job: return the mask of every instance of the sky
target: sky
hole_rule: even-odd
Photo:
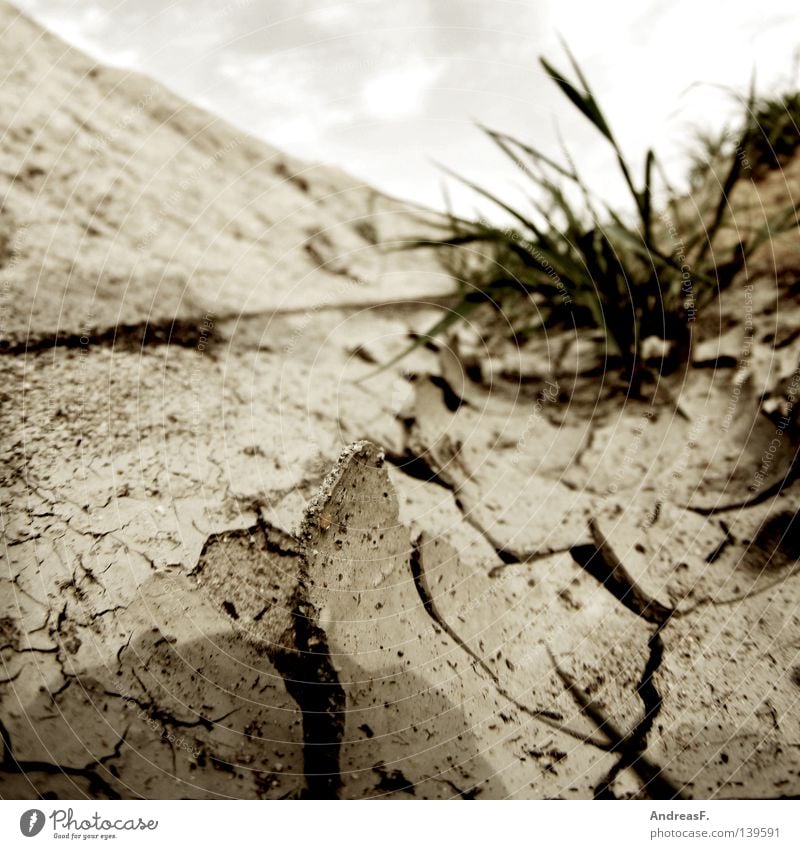
[[[737,99],[720,84],[745,93],[755,68],[760,93],[778,93],[785,84],[798,84],[796,54],[800,40],[800,15],[796,0],[712,2],[708,0],[646,0],[600,3],[589,0],[184,0],[16,0],[18,6],[55,33],[106,63],[151,75],[187,98],[295,156],[336,165],[394,195],[439,208],[444,204],[442,164],[508,198],[521,197],[525,180],[477,128],[477,122],[510,133],[550,153],[558,154],[560,134],[587,180],[612,202],[622,199],[624,190],[606,144],[545,75],[537,60],[543,55],[560,70],[568,68],[561,37],[579,60],[627,156],[638,165],[651,145],[677,180],[682,174],[698,128],[719,129],[732,117]],[[459,214],[486,213],[486,205],[467,189],[447,180],[448,191]]]

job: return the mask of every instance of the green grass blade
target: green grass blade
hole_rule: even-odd
[[[544,58],[540,58],[540,62],[546,72],[568,98],[602,134],[610,140],[613,140],[610,129],[593,98],[580,92],[559,72]]]
[[[584,88],[584,93],[580,92],[550,64],[544,58],[540,57],[540,61],[546,72],[568,98],[591,122],[612,145],[621,172],[631,194],[644,227],[645,216],[642,204],[642,195],[637,190],[633,181],[629,167],[604,115],[601,110],[577,62],[565,44],[565,49],[575,72]]]
[[[652,241],[652,175],[655,159],[655,155],[652,149],[649,149],[646,156],[645,167],[644,185],[642,193],[642,217],[645,242],[649,245]]]
[[[505,211],[536,235],[540,236],[540,229],[532,220],[492,193],[475,183],[459,175],[445,166],[441,165],[439,166],[446,173],[480,195],[484,197]]]
[[[519,157],[514,154],[513,149],[516,148],[526,154],[530,159],[538,164],[544,164],[561,175],[570,179],[576,179],[572,173],[547,155],[511,136],[491,129],[479,124],[479,128],[486,133],[501,150],[514,161],[518,161]]]

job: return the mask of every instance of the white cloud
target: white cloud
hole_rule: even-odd
[[[126,69],[138,69],[142,58],[139,46],[135,44],[119,49],[114,45],[109,45],[105,35],[110,22],[109,16],[103,5],[87,5],[78,10],[62,8],[45,4],[32,3],[27,10],[46,26],[69,43],[94,56],[105,64]],[[26,4],[20,4],[24,10]]]
[[[249,57],[245,60],[227,60],[220,66],[219,73],[227,82],[224,88],[229,91],[227,104],[228,114],[241,124],[260,134],[274,144],[297,156],[319,159],[324,155],[324,137],[331,128],[343,125],[353,120],[354,111],[349,104],[336,99],[322,83],[315,67],[302,61],[302,56],[285,55]]]
[[[311,11],[306,15],[306,19],[310,22],[326,28],[335,29],[343,25],[351,25],[359,20],[359,15],[358,8],[349,5],[345,3],[340,3],[335,5],[327,5]]]
[[[411,117],[423,110],[428,92],[443,70],[442,63],[427,63],[421,59],[417,59],[413,62],[379,74],[366,82],[362,89],[362,102],[368,113],[375,118],[390,121],[395,121]]]

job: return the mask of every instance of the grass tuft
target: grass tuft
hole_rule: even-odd
[[[451,311],[383,369],[403,358],[413,348],[442,333],[478,309],[501,311],[511,322],[516,342],[523,341],[539,327],[575,326],[599,329],[632,394],[640,394],[647,371],[641,357],[642,340],[653,336],[665,341],[670,352],[658,366],[662,374],[685,363],[690,356],[693,322],[698,312],[728,287],[756,249],[775,234],[797,226],[796,206],[782,212],[759,231],[742,235],[732,226],[729,199],[740,180],[753,175],[740,145],[727,151],[722,144],[714,153],[721,165],[715,190],[699,200],[700,210],[690,218],[682,213],[681,197],[669,186],[654,151],[648,149],[641,178],[636,178],[579,64],[565,46],[571,77],[541,58],[542,67],[572,105],[581,112],[611,148],[636,213],[633,217],[606,204],[583,180],[566,145],[559,160],[501,131],[481,126],[488,139],[525,174],[533,189],[528,207],[522,210],[486,187],[443,169],[509,216],[513,226],[501,228],[484,221],[464,222],[450,214],[446,236],[415,240],[408,248],[432,247],[453,252],[470,249],[477,255],[490,256],[463,285]],[[771,101],[757,101],[753,88],[745,109],[744,150],[752,150],[755,163],[770,162],[770,156],[787,156],[797,148],[797,127],[791,110],[779,113]],[[656,197],[664,199],[657,211]],[[796,118],[797,95],[792,106]]]

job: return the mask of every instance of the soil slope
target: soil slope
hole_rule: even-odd
[[[434,321],[454,282],[430,252],[392,250],[437,221],[334,170],[292,160],[141,77],[101,68],[2,3],[0,41],[9,70],[0,90],[3,151],[0,161],[2,280],[2,562],[0,566],[0,795],[9,798],[411,798],[771,797],[800,795],[800,586],[794,427],[790,427],[797,391],[796,279],[765,262],[732,288],[706,323],[689,374],[665,381],[653,403],[627,399],[611,379],[587,375],[603,352],[584,336],[542,339],[525,351],[484,351],[476,328],[464,328],[452,343],[423,346],[393,369],[359,380]]]

